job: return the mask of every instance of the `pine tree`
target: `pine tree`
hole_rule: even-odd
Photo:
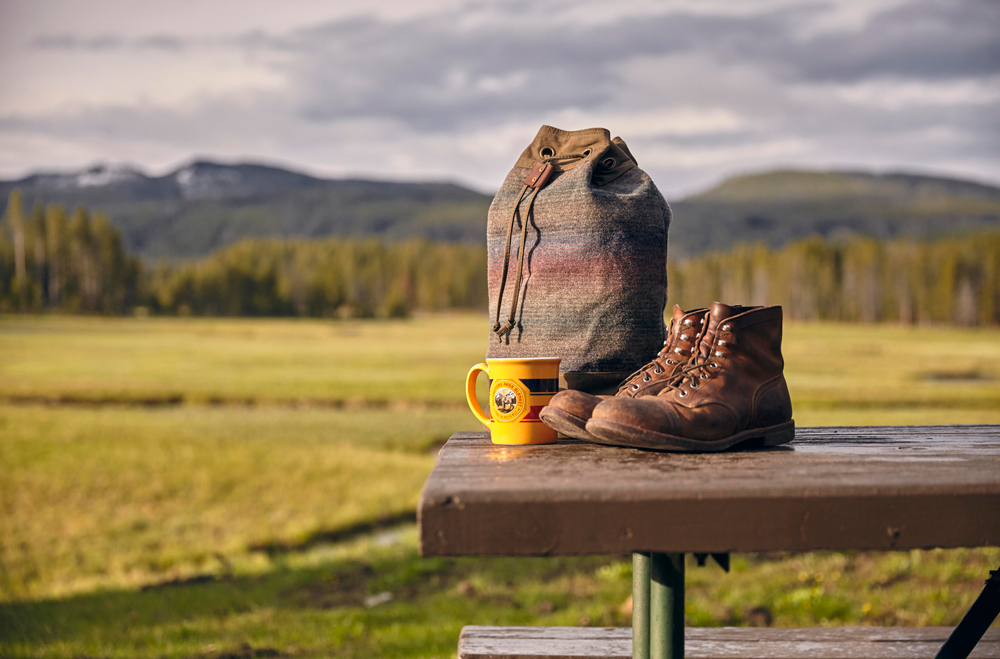
[[[47,306],[56,307],[60,305],[64,278],[68,272],[69,264],[68,248],[66,243],[67,227],[65,209],[60,206],[50,205],[45,210],[45,220],[49,271],[48,272],[48,284],[46,294]]]
[[[25,254],[25,226],[21,193],[19,189],[14,189],[9,196],[6,215],[13,233],[14,257],[15,273],[14,277],[13,292],[17,300],[17,307],[20,308],[24,305],[27,286],[27,274]]]

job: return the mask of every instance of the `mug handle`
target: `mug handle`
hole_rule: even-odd
[[[485,363],[479,363],[472,367],[469,372],[467,378],[467,401],[472,412],[477,418],[481,422],[488,427],[490,423],[490,419],[486,417],[478,402],[476,395],[476,382],[479,372],[482,371],[488,375],[488,365]]]

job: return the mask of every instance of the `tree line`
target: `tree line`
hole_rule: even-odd
[[[328,238],[315,240],[248,239],[220,250],[199,261],[176,265],[162,264],[153,269],[147,279],[147,306],[155,313],[227,316],[404,317],[415,311],[486,307],[486,250],[475,246],[415,240],[389,244],[370,239],[354,240]]]
[[[930,241],[907,239],[882,240],[858,237],[847,241],[827,241],[817,237],[794,241],[777,250],[763,245],[739,245],[730,251],[705,254],[668,264],[670,298],[685,308],[702,306],[711,300],[782,305],[785,318],[800,320],[830,320],[852,322],[946,323],[970,326],[1000,324],[1000,231],[986,231]]]
[[[0,311],[40,311],[44,309],[57,309],[62,311],[119,314],[127,313],[142,302],[142,268],[138,259],[126,255],[120,232],[110,224],[107,217],[79,208],[68,214],[64,207],[36,205],[30,215],[24,213],[20,192],[14,189],[7,205],[4,230],[0,230]]]
[[[38,312],[49,310],[76,313],[126,314],[139,309],[158,314],[233,316],[400,317],[415,311],[486,307],[486,250],[478,246],[414,240],[388,244],[373,240],[329,239],[313,240],[250,239],[231,245],[194,262],[147,264],[125,252],[120,232],[103,215],[78,208],[69,215],[61,205],[37,206],[26,216],[19,191],[11,195],[0,231],[0,312]]]
[[[486,250],[481,246],[413,240],[391,244],[373,240],[328,238],[313,240],[248,239],[219,250],[200,260],[149,265],[125,253],[120,233],[103,215],[79,208],[70,213],[58,205],[38,206],[25,215],[18,192],[12,193],[0,234],[0,311],[124,314],[138,310],[167,315],[360,317],[403,317],[416,310],[485,309],[487,303]],[[779,249],[750,244],[668,263],[670,299],[685,308],[702,306],[713,300],[747,304],[781,304],[788,319],[981,325],[1000,325],[1000,232],[994,231],[928,241],[859,239],[832,242],[817,238],[794,241]]]

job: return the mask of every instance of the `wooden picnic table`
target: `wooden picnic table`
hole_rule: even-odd
[[[536,556],[633,553],[633,654],[644,657],[643,645],[655,656],[683,657],[683,554],[774,551],[877,550],[1000,545],[1000,425],[799,428],[792,444],[767,449],[711,454],[662,453],[597,445],[570,439],[542,446],[494,446],[486,432],[460,432],[447,441],[423,490],[418,508],[421,550],[425,556]]]

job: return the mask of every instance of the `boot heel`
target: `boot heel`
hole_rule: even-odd
[[[763,446],[775,446],[785,444],[790,442],[795,438],[794,421],[790,421],[776,426],[767,433],[764,437]]]

